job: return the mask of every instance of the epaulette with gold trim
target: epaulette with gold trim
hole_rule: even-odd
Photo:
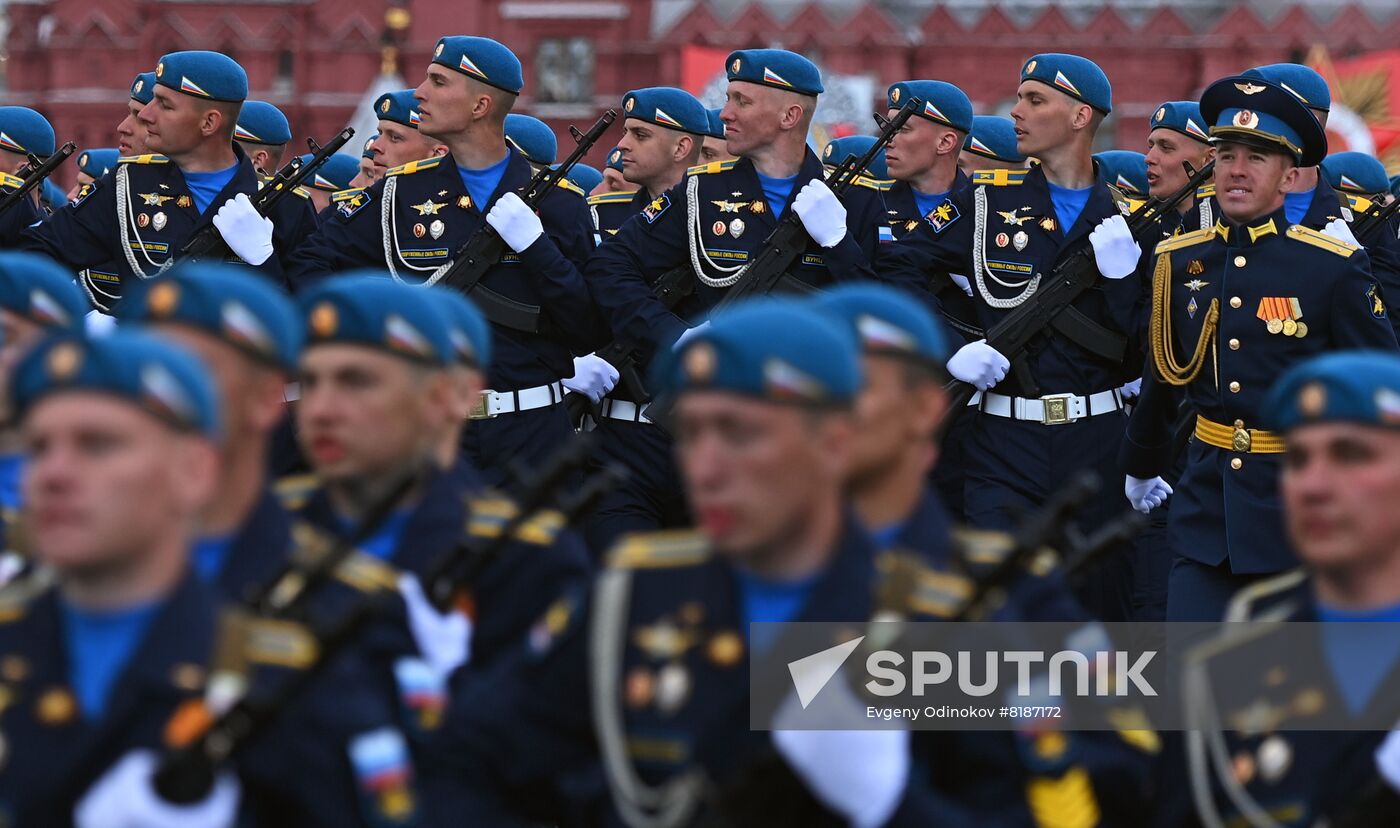
[[[302,508],[313,493],[319,489],[321,482],[318,476],[314,474],[300,474],[281,478],[274,482],[272,489],[273,494],[286,509],[294,511]]]
[[[705,164],[690,167],[687,171],[687,175],[695,175],[715,173],[734,168],[737,163],[737,159],[731,159],[729,160],[712,162]]]
[[[1226,621],[1266,620],[1258,614],[1258,606],[1261,602],[1288,592],[1303,583],[1308,575],[1303,569],[1300,568],[1251,584],[1236,592],[1230,599],[1224,616]]]
[[[0,186],[9,189],[16,189],[22,186],[24,182],[23,179],[17,176],[0,172]]]
[[[303,187],[299,186],[294,188],[292,192],[297,195],[303,198],[307,199],[311,198],[310,192]]]
[[[587,194],[578,186],[566,178],[561,177],[557,182],[557,186],[568,191],[576,194],[587,199]]]
[[[1348,258],[1360,248],[1355,245],[1339,240],[1319,231],[1304,227],[1300,225],[1291,225],[1285,233],[1288,238],[1297,240],[1331,252],[1344,258]]]
[[[134,156],[124,156],[118,158],[118,163],[123,164],[163,164],[168,162],[169,160],[166,156],[157,154],[146,154]]]
[[[438,156],[432,158],[416,160],[393,168],[387,171],[386,175],[404,175],[434,168],[442,162],[445,156]]]
[[[991,169],[974,171],[970,182],[974,185],[1011,186],[1022,184],[1030,170]]]
[[[636,192],[612,192],[588,196],[587,199],[588,204],[593,205],[615,203],[625,203],[629,202],[636,196]]]
[[[1198,199],[1205,199],[1214,196],[1216,193],[1216,186],[1214,182],[1204,184],[1197,188],[1195,196]]]
[[[1214,238],[1216,234],[1214,227],[1208,227],[1168,238],[1159,242],[1153,253],[1158,255],[1205,242]]]
[[[937,618],[951,618],[960,612],[975,590],[975,584],[963,574],[935,569],[919,554],[910,551],[894,548],[881,553],[875,561],[879,576],[878,594],[880,609],[908,617],[926,616]]]
[[[885,181],[861,175],[855,178],[853,182],[854,185],[882,192],[888,190],[893,183],[892,181]]]
[[[366,188],[351,188],[334,192],[331,196],[331,202],[337,203],[351,199],[364,192]]]
[[[693,530],[670,530],[657,532],[637,533],[623,537],[609,554],[608,566],[616,568],[645,569],[693,566],[706,562],[713,555],[710,543],[704,536]]]

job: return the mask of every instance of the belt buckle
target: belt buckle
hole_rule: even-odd
[[[1232,449],[1236,452],[1247,453],[1251,451],[1252,445],[1252,436],[1248,430],[1240,427],[1233,428],[1232,441]]]
[[[489,407],[489,399],[496,393],[492,390],[486,389],[481,391],[479,397],[473,404],[467,415],[468,420],[479,420],[496,418],[499,414],[490,412]]]
[[[1070,401],[1074,395],[1068,394],[1042,396],[1040,399],[1043,405],[1041,422],[1045,425],[1056,425],[1070,423],[1073,419],[1070,413]]]

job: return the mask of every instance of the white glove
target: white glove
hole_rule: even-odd
[[[910,772],[910,732],[904,729],[880,729],[879,722],[859,721],[863,706],[853,715],[849,709],[860,704],[842,673],[823,690],[824,717],[849,723],[853,730],[796,730],[774,729],[772,736],[776,748],[811,793],[827,807],[846,818],[854,828],[876,828],[889,820],[902,800]],[[797,698],[794,692],[775,718],[775,724],[796,713]],[[832,702],[847,710],[843,715],[830,712]]]
[[[813,179],[798,193],[792,205],[809,236],[823,248],[835,247],[845,236],[847,231],[846,225],[847,211],[835,194],[824,182]]]
[[[1124,400],[1130,400],[1135,399],[1140,395],[1141,391],[1142,379],[1138,378],[1124,384],[1119,391]]]
[[[1006,377],[1010,367],[1009,360],[989,345],[982,339],[963,346],[949,360],[946,367],[950,374],[958,379],[973,385],[979,390],[986,391]]]
[[[679,351],[684,345],[687,342],[702,331],[708,328],[709,324],[708,320],[696,326],[689,328],[678,337],[672,347],[673,351]]]
[[[84,328],[88,338],[99,338],[113,332],[118,327],[116,318],[97,310],[91,310],[84,316]]]
[[[444,678],[469,660],[472,625],[471,620],[460,612],[452,611],[441,613],[428,601],[417,576],[411,573],[403,573],[398,580],[399,591],[405,602],[410,629],[424,661]]]
[[[1338,218],[1332,220],[1323,228],[1321,232],[1338,240],[1360,248],[1360,244],[1352,232],[1348,223],[1344,219]]]
[[[596,403],[613,390],[619,378],[619,373],[615,367],[595,354],[591,354],[581,357],[577,357],[573,359],[574,371],[573,376],[562,381],[563,386],[568,390],[587,395],[592,402]]]
[[[1381,776],[1389,785],[1393,789],[1400,793],[1400,731],[1390,731],[1376,751],[1375,758],[1378,771]]]
[[[514,252],[521,253],[537,240],[543,233],[543,226],[538,216],[513,192],[507,192],[498,199],[486,216],[486,221],[502,238]]]
[[[1135,510],[1145,514],[1163,503],[1173,492],[1173,488],[1160,477],[1156,477],[1149,479],[1142,479],[1127,475],[1125,479],[1125,495]]]
[[[189,805],[176,805],[161,799],[154,789],[153,779],[157,766],[157,754],[148,750],[136,750],[127,754],[92,786],[74,809],[74,824],[79,828],[230,828],[236,821],[241,789],[236,777],[225,771],[218,772],[213,789],[203,800]]]
[[[960,274],[950,273],[949,276],[953,283],[965,292],[969,297],[973,295],[973,289],[968,277]]]
[[[272,239],[274,227],[272,221],[258,213],[245,193],[240,193],[220,206],[212,222],[230,249],[244,261],[252,265],[260,265],[273,255],[274,251]]]
[[[1090,234],[1089,238],[1093,249],[1098,270],[1106,278],[1112,280],[1122,279],[1134,272],[1137,268],[1141,252],[1140,246],[1133,237],[1122,215],[1113,215],[1100,223]]]

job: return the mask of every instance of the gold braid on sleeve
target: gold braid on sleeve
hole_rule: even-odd
[[[1179,365],[1173,352],[1171,322],[1171,268],[1170,253],[1161,253],[1158,258],[1153,275],[1152,307],[1149,328],[1149,336],[1153,362],[1159,376],[1167,383],[1174,386],[1183,386],[1193,382],[1203,368],[1208,347],[1216,334],[1219,317],[1219,297],[1212,299],[1203,322],[1201,333],[1193,354],[1186,365]]]

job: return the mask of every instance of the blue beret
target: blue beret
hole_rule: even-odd
[[[248,82],[246,72],[237,62],[222,53],[207,51],[181,51],[164,55],[158,63],[155,74],[157,83],[194,97],[227,102],[243,102],[248,96]]]
[[[374,158],[373,146],[374,142],[381,136],[377,133],[365,140],[360,158]]]
[[[376,118],[395,122],[415,129],[419,128],[421,118],[413,88],[399,91],[385,93],[376,100],[374,108]]]
[[[41,157],[49,156],[55,152],[56,140],[54,129],[44,116],[32,109],[20,106],[0,106],[0,149],[25,154],[31,153]]]
[[[624,117],[637,119],[668,128],[702,136],[709,131],[708,114],[698,99],[686,91],[671,87],[650,87],[629,91],[623,96]]]
[[[1400,198],[1400,175],[1390,176],[1390,192]]]
[[[1035,80],[1071,96],[1106,114],[1111,113],[1112,103],[1111,85],[1106,75],[1097,64],[1081,56],[1056,53],[1046,53],[1033,56],[1023,65],[1020,81]]]
[[[1277,63],[1253,68],[1244,72],[1243,76],[1263,79],[1278,85],[1292,93],[1310,108],[1330,112],[1331,94],[1327,82],[1318,72],[1308,66],[1292,63]]]
[[[470,299],[454,288],[437,285],[427,289],[432,300],[446,317],[449,327],[449,335],[456,353],[457,361],[480,370],[485,370],[490,364],[492,345],[490,326],[482,314]]]
[[[434,301],[437,295],[423,288],[399,283],[375,271],[359,271],[319,282],[299,295],[306,334],[306,348],[325,343],[356,344],[379,349],[412,361],[445,367],[457,362],[458,355],[451,339],[449,323]]]
[[[523,87],[523,76],[521,63],[514,53],[504,45],[489,38],[459,35],[443,37],[438,43],[434,52],[433,62],[457,71],[492,86],[513,94],[519,94]]]
[[[924,104],[916,114],[929,120],[946,125],[966,133],[971,132],[974,115],[971,101],[961,89],[950,83],[934,80],[909,80],[893,84],[887,90],[888,108],[901,109],[910,98],[919,98]]]
[[[78,165],[79,171],[86,174],[95,179],[100,178],[115,167],[119,156],[119,150],[112,148],[98,148],[83,151],[78,158]]]
[[[620,172],[623,171],[623,154],[620,148],[614,147],[608,154],[606,163],[606,167],[614,169]]]
[[[350,188],[350,182],[359,173],[359,160],[349,155],[338,153],[326,159],[315,171],[305,184],[310,188],[331,192],[336,192]],[[309,163],[313,157],[310,153],[301,156],[302,163]]]
[[[594,167],[580,162],[575,164],[564,177],[584,192],[582,193],[589,194],[603,179],[603,174]]]
[[[1235,141],[1291,154],[1301,166],[1317,166],[1327,154],[1327,140],[1324,130],[1314,115],[1300,99],[1276,84],[1258,77],[1236,76],[1218,80],[1206,89],[1200,101],[1202,116],[1211,126],[1209,131],[1212,139]]]
[[[257,100],[248,100],[243,103],[235,128],[234,139],[271,146],[283,145],[291,141],[292,136],[289,122],[281,110],[269,103]]]
[[[1327,181],[1335,189],[1354,194],[1367,195],[1390,192],[1390,180],[1383,164],[1373,156],[1362,152],[1348,151],[1328,155],[1320,165]]]
[[[44,255],[12,251],[0,251],[0,307],[37,324],[79,333],[83,331],[83,319],[91,307],[73,280],[72,273]]]
[[[132,84],[130,97],[142,104],[149,103],[153,98],[156,77],[154,72],[144,72],[138,74]]]
[[[972,129],[964,143],[963,149],[976,155],[998,161],[1024,163],[1027,158],[1017,150],[1014,122],[1009,118],[998,116],[974,116]]]
[[[716,315],[706,327],[699,329],[677,349],[659,353],[655,368],[656,386],[679,392],[690,390],[723,390],[775,402],[822,406],[850,404],[862,386],[858,343],[852,330],[804,301],[789,299],[758,299]]]
[[[1139,152],[1128,150],[1110,150],[1094,154],[1093,158],[1098,162],[1098,174],[1101,179],[1129,194],[1146,196],[1149,188],[1145,155]]]
[[[528,115],[512,113],[506,116],[504,126],[506,140],[530,162],[536,164],[549,165],[555,163],[557,155],[557,139],[552,129],[540,119]]]
[[[713,137],[721,140],[725,138],[725,129],[724,124],[720,116],[721,108],[706,109],[708,126],[706,133],[707,137]]]
[[[1169,101],[1160,105],[1150,120],[1149,131],[1161,128],[1173,130],[1203,143],[1209,143],[1208,126],[1201,113],[1199,104],[1193,101]]]
[[[852,328],[864,351],[906,357],[942,366],[950,355],[948,340],[939,322],[923,303],[911,300],[909,295],[895,288],[870,282],[849,282],[819,294],[812,301],[814,306],[839,318]]]
[[[823,165],[838,166],[848,157],[854,156],[859,160],[876,142],[876,137],[867,135],[854,135],[832,139],[824,148],[822,158]],[[884,151],[882,149],[867,168],[866,175],[883,180],[889,177]]]
[[[126,400],[174,428],[197,432],[215,440],[221,435],[217,393],[205,365],[193,355],[168,342],[140,332],[117,330],[99,339],[88,339],[72,334],[51,337],[40,343],[22,358],[11,379],[11,396],[17,416],[23,418],[35,403],[53,393],[63,391],[98,392]]]
[[[815,64],[801,55],[789,51],[777,49],[751,49],[732,52],[727,59],[727,78],[730,82],[744,81],[812,96],[818,95],[824,91],[819,71]]]
[[[1393,352],[1371,351],[1341,351],[1309,359],[1291,368],[1269,390],[1264,409],[1268,428],[1281,431],[1316,422],[1350,422],[1377,426],[1400,427],[1400,356]]]
[[[161,322],[182,324],[201,330],[241,350],[254,359],[293,371],[300,351],[303,330],[296,310],[290,299],[266,279],[236,265],[195,263],[176,267],[169,274],[155,280],[141,280],[129,288],[115,309],[118,319],[151,323]]]

